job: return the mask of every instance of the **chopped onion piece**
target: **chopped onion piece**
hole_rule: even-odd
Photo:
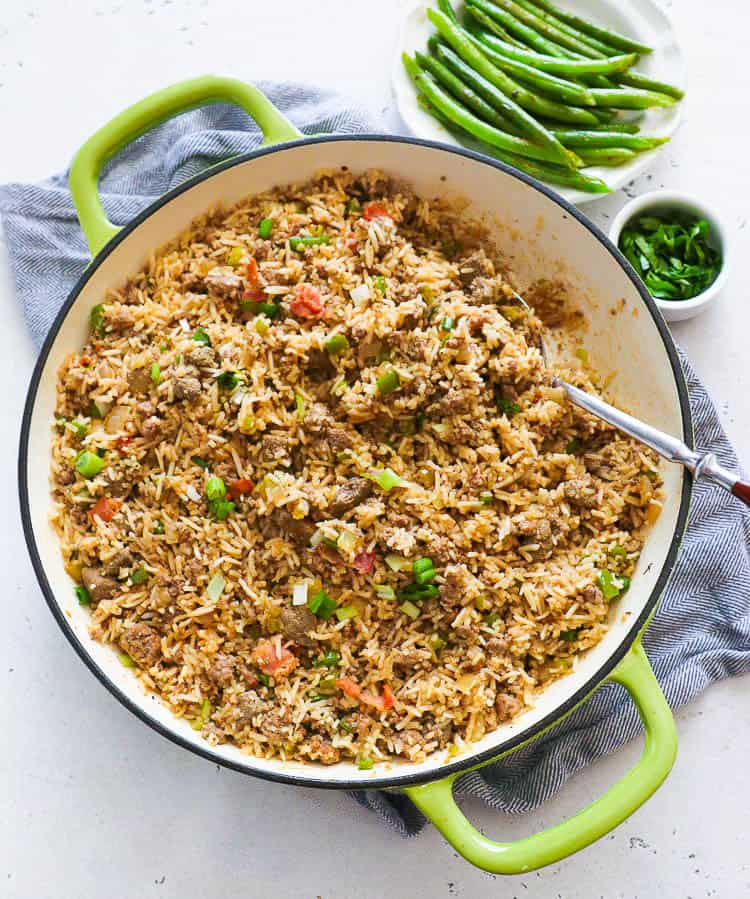
[[[189,499],[195,502],[199,502],[201,500],[201,496],[193,485],[189,484],[186,489],[186,494]]]
[[[385,556],[385,561],[389,568],[395,572],[399,572],[407,568],[410,568],[410,562],[402,557],[394,554],[389,554]]]
[[[216,602],[220,597],[223,592],[226,583],[221,573],[217,572],[210,580],[207,587],[207,595],[212,602]]]
[[[365,283],[361,283],[350,291],[351,300],[358,304],[362,303],[369,299],[370,293],[368,285]]]
[[[308,592],[308,582],[302,582],[300,583],[294,584],[293,588],[292,603],[293,606],[299,606],[306,605]]]

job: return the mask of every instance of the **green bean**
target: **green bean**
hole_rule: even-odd
[[[597,105],[621,109],[643,109],[653,107],[672,107],[676,102],[674,98],[663,94],[631,88],[626,90],[603,88],[591,88],[591,92],[595,97]]]
[[[607,193],[611,189],[601,180],[574,170],[570,170],[557,166],[531,160],[512,153],[504,152],[496,148],[466,138],[464,133],[458,131],[453,123],[440,112],[421,94],[418,98],[419,104],[450,131],[459,134],[464,145],[481,153],[498,159],[542,181],[559,186],[576,188],[589,193]]]
[[[633,159],[636,155],[636,151],[621,147],[610,147],[608,148],[594,148],[580,151],[580,154],[585,166],[590,166],[595,165],[612,167],[620,165]]]
[[[494,52],[554,74],[567,75],[575,77],[588,74],[605,74],[623,71],[631,66],[637,59],[636,54],[631,54],[609,57],[605,59],[568,59],[541,54],[519,48],[486,31],[473,32],[475,37],[490,50]],[[478,9],[472,15],[486,17]],[[494,59],[488,52],[489,58]]]
[[[513,0],[491,0],[495,5],[508,13],[546,38],[565,48],[580,52],[586,55],[595,55],[596,51],[587,43],[569,34],[552,24],[545,21],[537,15],[529,12]]]
[[[641,130],[636,122],[609,122],[596,125],[586,126],[586,131],[599,133],[602,132],[617,132],[621,134],[636,134]],[[561,130],[557,123],[547,120],[540,120],[548,130],[555,132],[560,130],[560,133],[571,134],[575,134],[586,133],[579,131],[569,131]]]
[[[436,81],[451,93],[466,106],[487,123],[513,134],[512,124],[498,111],[451,71],[441,61],[416,51],[415,57],[418,64],[421,68],[432,74]]]
[[[540,132],[541,127],[534,117],[489,81],[481,76],[456,53],[450,47],[437,40],[429,42],[432,51],[447,68],[487,102],[510,120],[519,136],[523,136],[541,144],[537,136]],[[562,146],[544,128],[545,138],[544,145],[551,149]],[[574,168],[577,163],[568,156],[566,164]]]
[[[645,89],[670,96],[677,100],[682,99],[685,95],[683,90],[671,84],[651,79],[637,72],[629,71],[617,75],[615,79],[618,83],[633,87]]]
[[[617,147],[640,151],[650,150],[662,145],[668,141],[669,137],[653,137],[610,131],[552,130],[560,142],[571,148],[608,148]]]
[[[431,75],[421,70],[416,61],[404,53],[402,57],[405,68],[418,88],[436,108],[457,125],[479,139],[500,149],[538,160],[558,162],[559,158],[558,154],[545,147],[534,144],[524,139],[506,133],[482,121],[440,87]],[[577,165],[580,160],[575,156]]]
[[[457,16],[454,8],[449,0],[437,0],[437,8],[453,22],[458,24]]]
[[[588,110],[550,100],[535,93],[511,78],[489,61],[482,51],[480,43],[469,33],[453,25],[444,16],[430,8],[428,16],[441,34],[469,66],[513,99],[516,103],[527,111],[563,122],[582,125],[599,121],[598,117]]]
[[[484,13],[500,27],[499,37],[507,32],[520,39],[526,45],[541,53],[557,57],[565,57],[569,54],[558,45],[544,37],[505,11],[484,0],[466,0],[466,11],[470,16],[474,16],[474,11],[478,10]],[[491,28],[496,32],[496,28]]]
[[[576,28],[584,34],[597,38],[612,47],[629,52],[635,52],[639,54],[647,54],[652,52],[652,48],[620,34],[596,25],[587,20],[566,11],[560,9],[548,0],[533,0],[534,5],[552,14],[567,24]]]
[[[476,45],[494,65],[533,87],[543,91],[547,94],[560,100],[575,105],[592,106],[596,104],[588,89],[583,86],[557,77],[523,62],[515,60],[507,55],[500,54],[481,44]]]
[[[535,16],[549,26],[577,41],[585,47],[589,47],[592,51],[596,51],[596,55],[610,56],[615,52],[614,48],[591,36],[582,33],[563,21],[558,17],[545,11],[534,5],[533,0],[513,0],[530,15]]]

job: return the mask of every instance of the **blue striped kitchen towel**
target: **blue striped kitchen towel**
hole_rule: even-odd
[[[673,708],[687,702],[713,681],[750,670],[750,518],[739,503],[723,491],[701,484],[696,489],[687,533],[676,568],[644,643],[660,682]],[[463,776],[458,783],[457,792],[478,797],[492,807],[511,814],[530,811],[552,796],[573,773],[633,738],[641,727],[632,703],[613,686],[606,686],[556,728],[504,760]],[[58,309],[87,264],[88,256],[63,173],[37,185],[11,184],[0,187],[0,210],[18,295],[35,342],[40,345]],[[101,181],[102,202],[111,221],[121,226],[161,194],[213,163],[257,147],[262,137],[247,116],[238,109],[217,105],[189,113],[163,125],[134,142],[109,165]],[[260,89],[305,133],[375,131],[379,125],[369,115],[336,94],[298,84],[259,84]],[[709,397],[685,357],[681,355],[688,382],[697,441],[701,449],[713,452],[731,469],[739,465]],[[363,790],[354,797],[407,837],[418,833],[426,821],[407,798],[397,795]]]

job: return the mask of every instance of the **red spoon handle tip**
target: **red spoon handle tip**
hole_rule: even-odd
[[[746,505],[750,506],[750,484],[737,480],[732,488],[732,493],[738,498],[743,501]]]

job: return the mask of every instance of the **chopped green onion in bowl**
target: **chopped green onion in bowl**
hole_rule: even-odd
[[[386,396],[392,393],[398,389],[400,385],[400,378],[396,369],[389,369],[378,377],[376,382],[377,388],[382,396]]]
[[[335,610],[335,614],[339,621],[342,622],[355,618],[358,614],[358,609],[354,606],[351,605],[340,607]]]
[[[332,334],[324,343],[324,348],[330,356],[336,356],[349,349],[350,345],[346,336],[342,334]]]
[[[105,465],[105,460],[97,454],[88,450],[85,450],[78,455],[75,465],[77,471],[84,477],[88,479],[94,478],[101,472]]]
[[[395,488],[404,487],[408,486],[408,482],[403,479],[390,468],[386,468],[381,470],[377,470],[365,476],[379,485],[383,491],[388,492]]]
[[[212,602],[216,602],[223,593],[226,583],[224,578],[220,572],[216,572],[212,577],[207,586],[206,592],[208,597]]]
[[[258,228],[258,236],[262,239],[269,239],[271,236],[273,228],[273,221],[269,218],[263,218],[260,222]]]
[[[705,218],[676,211],[670,212],[642,214],[626,224],[619,235],[618,246],[654,297],[661,300],[680,301],[693,298],[704,292],[717,278],[722,268],[722,256],[713,244],[710,226]]]

